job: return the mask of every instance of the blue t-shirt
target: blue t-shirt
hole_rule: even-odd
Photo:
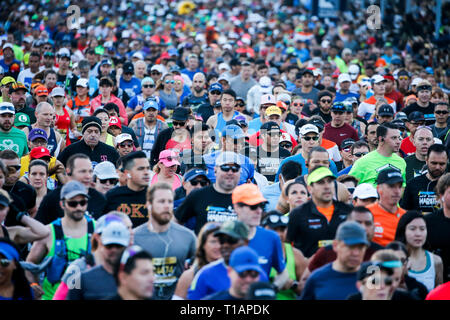
[[[199,69],[197,69],[193,71],[191,71],[185,68],[186,69],[182,69],[180,72],[187,75],[190,79],[192,82],[193,80],[193,78],[196,73],[201,72],[203,72]]]
[[[279,197],[281,194],[280,186],[279,182],[271,184],[265,187],[261,190],[264,197],[264,198],[268,200],[268,202],[265,207],[265,212],[268,212],[275,209],[279,199]]]
[[[341,94],[340,91],[337,91],[336,94],[334,101],[335,102],[339,102],[343,101],[348,98],[352,97],[356,97],[354,98],[359,99],[359,95],[355,93],[351,92],[349,92],[346,94]]]
[[[299,154],[285,158],[283,161],[281,161],[280,165],[275,177],[275,182],[279,182],[278,176],[281,172],[281,169],[285,162],[290,161],[294,161],[300,164],[302,169],[302,175],[306,175],[308,172],[308,170],[306,166],[305,160],[301,154],[300,152]],[[330,169],[335,176],[339,175],[337,169],[336,165],[333,160],[330,159]]]
[[[141,81],[135,77],[132,77],[130,81],[125,81],[122,76],[120,79],[120,85],[119,87],[127,93],[130,98],[135,96],[136,95],[141,93]]]
[[[240,159],[241,164],[241,168],[240,179],[238,185],[246,183],[248,179],[253,179],[255,169],[253,164],[249,158],[243,155],[238,154]],[[203,156],[207,169],[207,175],[212,185],[216,181],[215,172],[214,173],[215,163],[216,159],[222,151],[215,151],[217,152],[210,153]]]
[[[344,273],[336,271],[332,269],[332,263],[330,263],[312,272],[306,283],[301,296],[301,300],[346,300],[348,296],[359,292],[356,286],[357,276],[357,272],[351,273]]]
[[[138,106],[143,106],[144,102],[145,102],[143,97],[142,94],[137,94],[128,101],[127,107],[128,107],[133,110]],[[162,99],[161,99],[157,96],[152,96],[155,98],[159,105],[160,109],[161,110],[165,108],[165,105]]]
[[[244,300],[246,299],[242,299],[236,298],[231,295],[230,296],[229,290],[223,290],[225,291],[221,291],[208,296],[201,300]]]
[[[338,176],[345,175],[345,174],[349,174],[350,171],[352,167],[352,165],[350,166],[345,168],[338,172]]]
[[[284,261],[282,247],[280,238],[276,232],[257,226],[255,235],[249,242],[248,246],[256,251],[259,257],[258,261],[261,266],[266,273],[267,277],[269,277],[272,266],[279,274],[284,270],[286,266]]]
[[[250,121],[248,127],[248,132],[250,135],[255,133],[259,131],[261,126],[262,126],[262,122],[260,118],[261,117],[259,117]]]

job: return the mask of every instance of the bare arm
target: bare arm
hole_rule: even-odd
[[[300,250],[292,246],[295,260],[295,266],[296,276],[299,282],[299,286],[297,288],[296,293],[299,294],[301,293],[302,285],[301,287],[300,282],[301,280],[303,275],[307,269],[308,263],[308,259],[304,257],[304,256]]]
[[[181,298],[186,299],[188,290],[194,277],[194,271],[192,266],[191,268],[182,273],[182,274],[179,279],[176,287],[174,295],[175,295]]]
[[[21,220],[25,227],[21,226],[15,226],[8,228],[8,231],[11,232],[11,238],[15,240],[13,241],[18,244],[25,244],[31,242],[38,241],[44,239],[50,235],[50,232],[48,228],[40,222],[36,220],[29,216],[24,215]]]
[[[439,286],[439,285],[443,284],[443,263],[441,257],[437,255],[433,254],[435,267],[436,272],[435,287]]]

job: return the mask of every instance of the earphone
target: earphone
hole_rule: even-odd
[[[127,177],[130,178],[131,178],[131,176],[128,172]]]

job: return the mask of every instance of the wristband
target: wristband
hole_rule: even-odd
[[[293,281],[292,285],[291,285],[290,289],[294,291],[297,290],[299,282],[298,284],[298,281]]]
[[[39,286],[39,284],[37,283],[32,283],[31,282],[30,287]]]
[[[25,216],[29,216],[29,213],[24,211],[22,211],[18,213],[16,217],[16,220],[19,222],[21,222],[21,220],[23,217],[23,216],[27,215]]]

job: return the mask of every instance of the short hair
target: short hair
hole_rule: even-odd
[[[409,252],[405,244],[399,241],[393,241],[386,245],[385,249],[390,249],[396,251],[403,251],[408,258],[409,256]]]
[[[41,56],[38,52],[34,51],[32,51],[29,56],[31,58],[32,57],[36,57],[40,58]]]
[[[290,160],[284,163],[281,167],[281,174],[284,180],[286,181],[297,178],[298,177],[302,175],[302,168],[300,164],[294,161]]]
[[[431,152],[440,153],[446,153],[447,155],[447,148],[442,144],[432,144],[428,149],[426,158],[427,157],[428,159],[431,153]]]
[[[352,155],[354,150],[362,147],[366,147],[370,150],[369,144],[364,141],[358,141],[354,143],[351,147],[351,154],[352,152]]]
[[[234,99],[235,101],[237,96],[235,92],[235,91],[231,89],[226,89],[228,90],[224,90],[222,94],[222,98],[223,96],[223,95],[227,94],[232,96]]]
[[[44,72],[44,79],[50,74],[54,74],[55,76],[57,75],[56,71],[55,71],[52,69],[46,69]]]
[[[371,126],[375,125],[379,125],[379,123],[373,121],[369,121],[371,122],[368,122],[365,128],[365,133],[366,137],[368,133],[368,128]]]
[[[104,109],[107,111],[110,111],[114,110],[117,114],[120,114],[120,111],[118,106],[116,106],[118,105],[112,102],[110,102],[106,104],[103,108]]]
[[[39,114],[41,111],[41,109],[45,106],[49,106],[53,108],[54,110],[54,107],[49,103],[45,101],[38,103],[35,109],[35,113]]]
[[[400,261],[400,259],[394,251],[395,250],[389,249],[382,249],[377,251],[372,255],[370,260],[373,261],[383,262],[396,261]]]
[[[28,168],[28,171],[30,174],[32,167],[37,166],[41,166],[45,167],[46,172],[48,175],[48,166],[47,162],[44,161],[39,159],[35,159],[31,161]]]
[[[442,176],[439,179],[436,186],[436,193],[440,196],[444,195],[445,191],[450,187],[450,173],[447,173]]]
[[[12,150],[7,149],[0,152],[0,159],[8,160],[12,160],[19,159],[19,157],[17,153]]]
[[[79,153],[78,153],[71,155],[68,159],[66,165],[66,167],[70,174],[71,174],[75,166],[74,164],[76,159],[86,159],[90,161],[90,157],[85,154]]]
[[[154,199],[154,195],[157,190],[169,190],[173,193],[172,187],[168,184],[164,182],[158,182],[149,187],[147,191],[146,198],[147,202],[152,203]]]
[[[386,137],[387,133],[389,129],[394,129],[398,130],[398,127],[394,124],[387,122],[388,123],[384,123],[378,126],[376,133],[377,134],[377,138],[382,137]]]
[[[78,67],[80,69],[90,69],[90,64],[88,60],[84,59],[80,61],[79,60]]]
[[[152,256],[149,252],[144,250],[140,251],[133,255],[129,257],[123,267],[122,269],[121,267],[122,257],[125,253],[128,254],[126,248],[122,253],[121,257],[116,262],[114,266],[114,270],[113,274],[116,281],[117,285],[120,285],[118,275],[120,271],[124,272],[131,275],[132,271],[136,268],[136,261],[139,259],[144,259],[149,260],[152,262],[153,257]]]
[[[265,64],[258,64],[257,68],[255,69],[258,71],[264,69],[269,69],[269,67]]]
[[[343,183],[349,181],[351,181],[355,183],[355,186],[357,186],[359,182],[359,179],[351,175],[345,174],[341,175],[337,178],[337,181]]]
[[[316,152],[323,152],[321,153],[325,152],[328,153],[328,151],[324,148],[320,146],[316,146],[314,147],[310,150],[310,151],[307,156],[307,161],[309,162],[313,153]]]
[[[353,212],[362,214],[369,213],[371,215],[372,219],[372,222],[374,219],[373,214],[370,210],[363,206],[355,206],[347,216],[347,220],[351,220],[351,216]]]
[[[99,108],[97,109],[96,109],[92,115],[92,116],[97,117],[98,114],[102,113],[106,113],[108,116],[109,118],[109,115],[106,109],[104,108]]]
[[[130,170],[134,165],[134,160],[137,159],[143,158],[147,159],[147,158],[146,154],[142,151],[134,151],[123,157],[122,162],[123,160],[123,166],[124,170]]]

